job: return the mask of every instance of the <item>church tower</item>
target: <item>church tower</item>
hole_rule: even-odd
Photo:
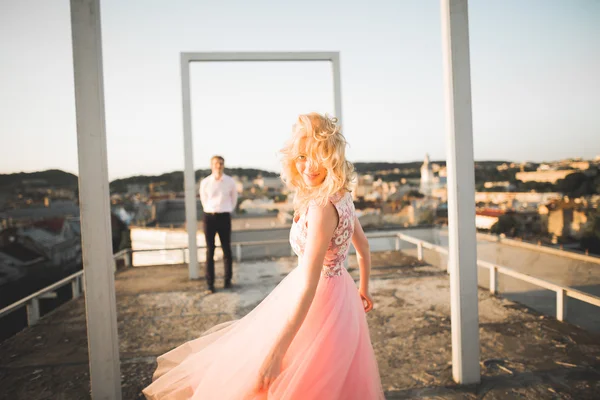
[[[430,161],[429,155],[426,154],[424,162],[421,168],[420,192],[427,196],[431,195],[434,183],[434,175]]]

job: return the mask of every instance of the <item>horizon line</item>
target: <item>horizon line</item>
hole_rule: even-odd
[[[496,159],[474,160],[476,162],[520,163],[521,164],[528,163],[541,164],[569,160],[594,161],[596,160],[594,158],[588,159],[581,157],[568,157],[563,159],[548,161],[520,161]],[[78,176],[78,171],[76,172],[61,168],[50,167],[46,169],[29,171],[0,172],[0,176],[14,175],[19,174],[31,174],[52,171],[59,171]],[[183,172],[184,168],[152,174],[139,174],[133,173],[129,175],[116,177],[112,179],[109,179],[109,182],[117,180],[126,179],[134,177],[148,177],[157,176],[179,172]],[[397,164],[406,164],[422,162],[424,160],[402,161],[386,161],[382,160],[376,161],[364,161],[353,161],[352,164],[372,164],[376,163]],[[229,166],[224,169],[253,169],[271,173],[277,174],[280,172],[263,168],[265,167],[247,166]],[[445,163],[448,161],[444,159],[445,160],[430,160],[430,163]],[[210,170],[210,166],[205,168],[196,168],[194,172],[201,170]]]

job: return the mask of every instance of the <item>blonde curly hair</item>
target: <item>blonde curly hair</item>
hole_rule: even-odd
[[[301,114],[292,129],[292,136],[280,151],[282,166],[282,172],[281,177],[284,183],[295,193],[294,202],[295,215],[304,212],[310,204],[325,205],[331,196],[343,191],[349,191],[354,177],[354,167],[345,157],[345,151],[347,144],[338,124],[337,118],[317,113]],[[319,186],[313,187],[306,185],[295,165],[300,153],[318,164],[326,168],[327,172],[325,179]]]

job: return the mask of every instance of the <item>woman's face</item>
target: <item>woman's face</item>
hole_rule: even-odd
[[[316,187],[323,183],[327,175],[327,169],[322,165],[321,165],[315,160],[309,157],[304,150],[305,148],[304,143],[301,143],[299,154],[296,156],[295,163],[296,168],[306,185],[310,187]]]

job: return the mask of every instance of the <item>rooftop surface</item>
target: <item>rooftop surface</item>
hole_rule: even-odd
[[[479,302],[482,382],[478,385],[458,386],[452,382],[449,289],[448,277],[444,271],[399,252],[374,253],[371,290],[375,300],[375,310],[367,314],[372,338],[387,399],[422,398],[449,399],[587,399],[600,398],[600,336],[568,323],[562,323],[508,300],[493,296],[484,290],[479,290]],[[184,342],[195,338],[203,331],[218,323],[242,317],[261,301],[295,265],[295,257],[234,264],[234,288],[211,295],[203,295],[204,281],[189,281],[187,266],[163,266],[131,268],[117,273],[116,282],[123,399],[142,398],[140,390],[149,384],[157,356]],[[0,399],[85,399],[90,397],[84,298],[80,298],[68,303],[42,318],[38,324],[23,331],[0,344]],[[351,275],[359,277],[353,256],[350,265]],[[217,273],[217,289],[221,282]],[[218,262],[217,271],[222,271]]]

